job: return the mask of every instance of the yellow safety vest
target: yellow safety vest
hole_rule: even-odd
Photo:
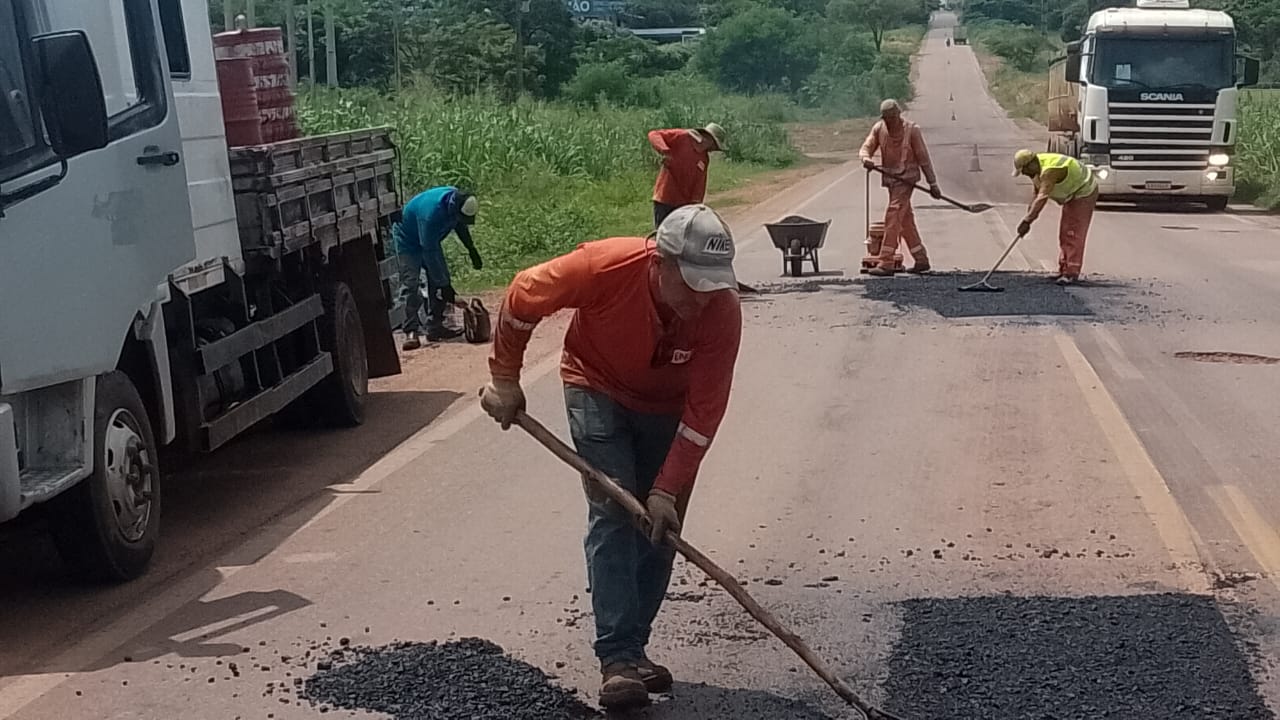
[[[1047,170],[1066,169],[1066,178],[1055,185],[1049,197],[1058,204],[1064,204],[1072,200],[1090,195],[1097,187],[1091,170],[1076,159],[1069,156],[1055,153],[1038,153],[1037,156],[1042,174]]]

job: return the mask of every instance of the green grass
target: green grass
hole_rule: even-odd
[[[458,290],[471,290],[503,284],[521,269],[567,251],[582,242],[617,235],[646,234],[651,228],[651,192],[659,161],[647,142],[647,131],[663,127],[693,127],[715,120],[729,131],[729,153],[712,157],[709,191],[728,189],[754,174],[791,165],[798,157],[782,125],[795,117],[793,107],[773,96],[755,98],[722,95],[694,78],[673,79],[669,99],[653,109],[590,107],[525,100],[513,105],[483,96],[455,98],[426,89],[411,89],[389,97],[368,89],[320,91],[300,97],[300,112],[306,132],[319,133],[381,125],[394,126],[403,164],[402,182],[406,195],[444,183],[473,189],[481,200],[481,212],[473,233],[486,264],[482,271],[473,271],[456,241],[445,244]]]
[[[1280,90],[1253,90],[1243,92],[1239,103],[1240,133],[1236,148],[1236,168],[1237,198],[1255,203],[1270,210],[1280,208]]]

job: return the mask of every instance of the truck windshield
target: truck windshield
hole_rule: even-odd
[[[0,0],[0,180],[7,179],[16,165],[20,164],[39,148],[39,144],[27,84],[24,59],[22,54],[23,40],[18,24],[18,17],[10,0]]]
[[[1234,82],[1234,44],[1230,37],[1216,36],[1210,38],[1130,37],[1098,38],[1090,79],[1092,83],[1110,88],[1168,89],[1201,88],[1216,90],[1232,86]]]

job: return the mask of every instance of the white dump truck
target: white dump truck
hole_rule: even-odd
[[[299,139],[228,150],[206,0],[0,0],[0,454],[0,522],[32,509],[43,510],[68,568],[82,576],[123,581],[143,573],[156,546],[162,505],[160,447],[210,452],[260,421],[286,410],[302,421],[360,424],[369,378],[400,372],[393,336],[393,264],[383,251],[390,224],[400,209],[394,174],[396,152],[385,129]]]
[[[1259,62],[1238,55],[1233,19],[1224,12],[1190,8],[1187,0],[1137,0],[1136,7],[1108,8],[1090,16],[1083,39],[1068,45],[1066,56],[1052,63],[1049,73],[1049,150],[1078,157],[1095,170],[1102,199],[1121,202],[1182,201],[1205,203],[1214,210],[1225,209],[1234,190],[1233,154],[1238,134],[1237,99],[1240,88],[1257,83]]]

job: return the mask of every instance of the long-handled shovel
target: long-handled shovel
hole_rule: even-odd
[[[964,286],[959,287],[958,290],[962,292],[1002,292],[1004,288],[991,285],[988,281],[992,275],[1000,266],[1023,236],[1019,234],[1010,243],[995,264],[979,282]]]
[[[971,213],[981,213],[993,208],[993,205],[986,203],[978,203],[966,204],[953,199],[945,195],[941,195],[939,198],[953,206]],[[896,180],[905,184],[911,184],[917,189],[922,191],[929,192],[929,188],[917,183],[911,183],[902,177],[891,172],[879,166],[875,166],[873,169],[892,179]]]
[[[831,669],[796,635],[783,626],[776,618],[753,599],[735,578],[675,533],[668,531],[664,541],[719,584],[753,617],[791,649],[848,704],[858,710],[868,720],[903,720],[897,716],[869,705],[833,673]],[[515,417],[515,424],[571,467],[594,482],[609,498],[618,503],[629,513],[637,526],[643,528],[647,523],[647,511],[643,504],[614,480],[592,466],[543,425],[522,411]]]

